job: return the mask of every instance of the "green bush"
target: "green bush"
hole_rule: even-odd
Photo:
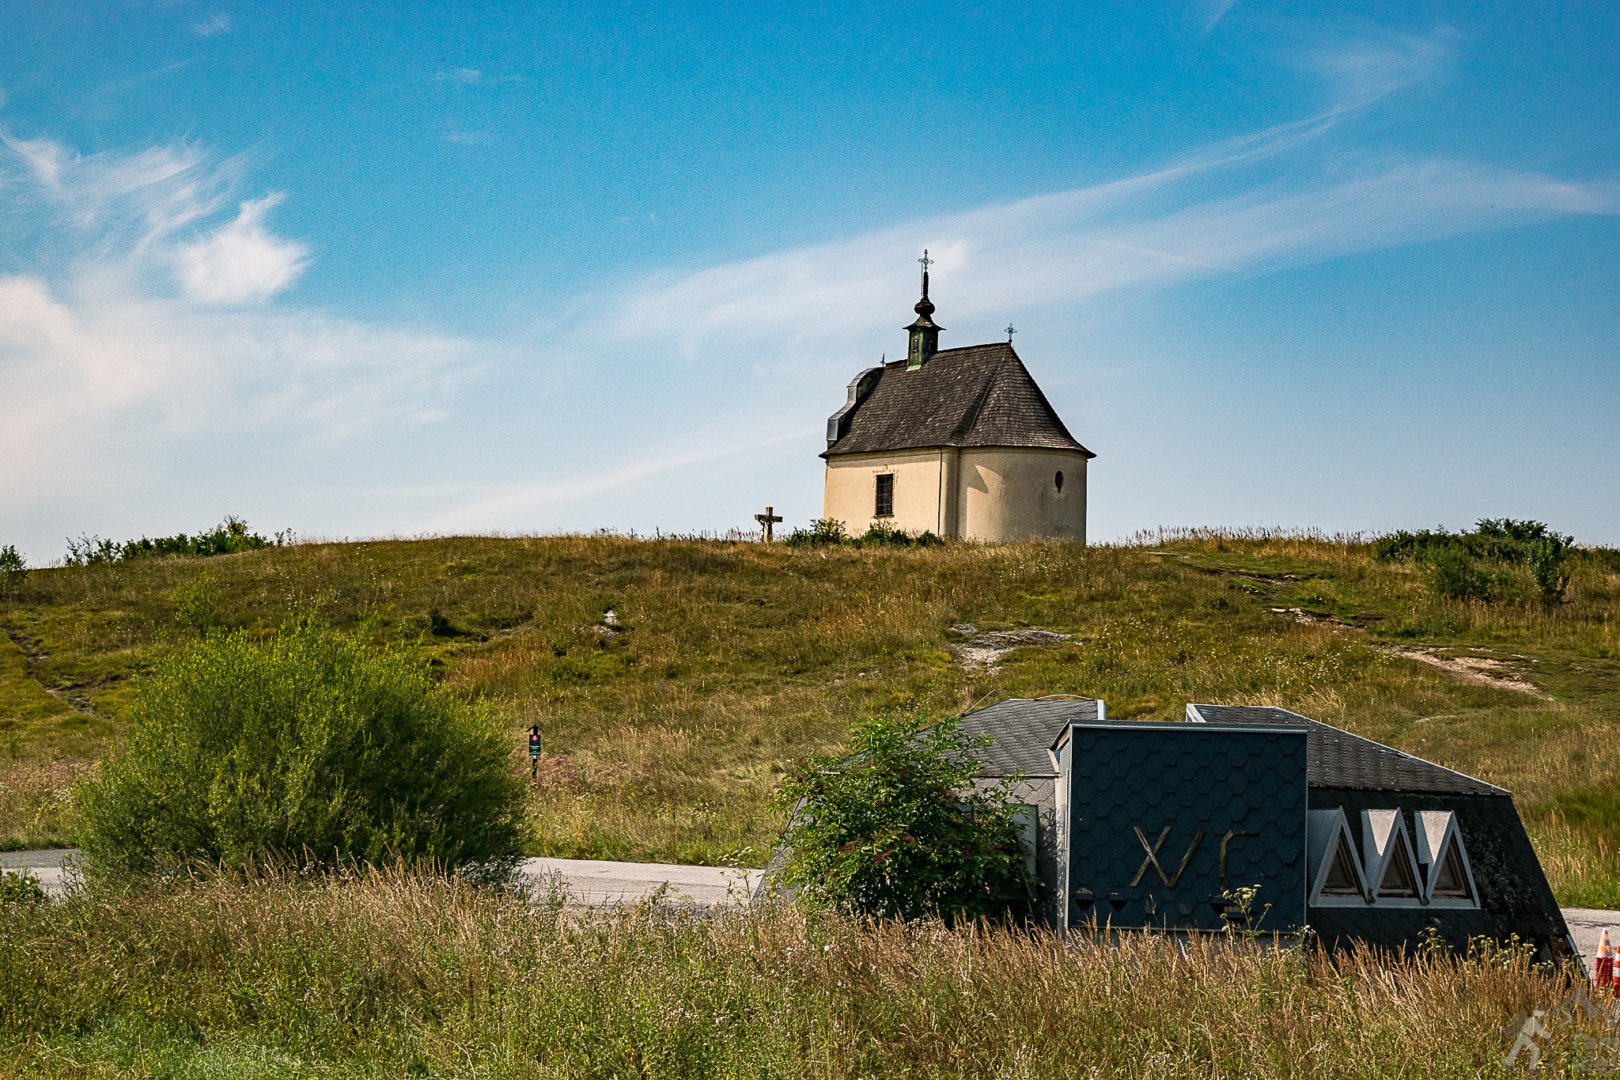
[[[880,718],[861,723],[852,734],[849,756],[801,759],[775,793],[778,806],[793,811],[782,845],[782,862],[772,870],[773,883],[813,902],[874,916],[912,918],[938,915],[946,918],[1002,914],[1027,895],[1023,853],[1018,841],[1010,779],[975,790],[976,751],[988,741],[968,738],[955,718],[918,732],[911,724]]]
[[[1432,585],[1439,594],[1450,599],[1490,601],[1507,597],[1527,598],[1533,586],[1534,597],[1549,605],[1562,602],[1570,577],[1568,562],[1574,538],[1551,530],[1544,522],[1486,517],[1476,522],[1473,532],[1452,533],[1443,528],[1413,532],[1402,530],[1375,538],[1374,555],[1381,560],[1414,561],[1426,564]],[[1494,573],[1486,567],[1493,565],[1502,571]]]
[[[495,875],[509,868],[519,851],[524,789],[496,720],[485,707],[461,699],[433,683],[425,667],[407,656],[300,623],[263,643],[240,633],[203,639],[182,648],[139,684],[131,709],[128,746],[78,791],[87,864],[92,873],[150,872],[196,864],[234,868],[267,862],[326,867],[352,862],[422,861]]]
[[[47,897],[37,877],[27,870],[0,871],[0,908],[10,904],[34,904],[44,902]]]
[[[1535,539],[1528,545],[1530,565],[1539,596],[1543,602],[1550,605],[1562,602],[1570,579],[1570,572],[1567,565],[1570,538],[1554,534]]]
[[[27,566],[25,561],[13,545],[0,546],[0,595],[11,595],[21,586],[27,575]]]
[[[845,543],[849,540],[842,522],[838,519],[825,518],[813,520],[811,529],[794,529],[784,541],[791,547],[837,545]]]
[[[1431,583],[1438,594],[1448,599],[1489,601],[1493,598],[1493,576],[1481,569],[1476,560],[1460,548],[1442,549],[1431,557],[1429,568]]]
[[[292,541],[291,530],[277,533],[273,541],[251,531],[243,519],[228,515],[219,525],[195,535],[180,533],[166,537],[133,539],[120,542],[89,535],[67,540],[68,552],[63,561],[69,566],[103,565],[143,558],[166,556],[186,556],[203,557],[257,550],[271,546],[281,546]]]
[[[881,521],[874,521],[863,535],[854,538],[848,535],[839,519],[816,519],[809,530],[796,529],[786,537],[785,543],[793,547],[805,547],[851,545],[862,547],[933,547],[944,543],[943,539],[930,530],[914,535]]]

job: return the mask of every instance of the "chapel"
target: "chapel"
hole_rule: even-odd
[[[1069,433],[1009,341],[941,350],[929,292],[929,258],[923,252],[922,295],[914,308],[906,358],[861,371],[848,386],[847,402],[828,419],[823,517],[840,521],[847,532],[857,536],[877,523],[910,532],[981,541],[1009,541],[1044,536],[1086,541],[1086,465],[1094,455]]]

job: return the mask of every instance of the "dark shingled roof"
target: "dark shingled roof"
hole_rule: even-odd
[[[1009,343],[996,343],[938,351],[918,370],[907,371],[904,359],[881,367],[870,390],[839,420],[837,438],[821,456],[935,447],[1022,447],[1073,450],[1095,457],[1071,436]]]
[[[1508,795],[1506,790],[1439,765],[1280,708],[1197,704],[1189,706],[1189,715],[1195,714],[1211,724],[1285,724],[1307,728],[1308,750],[1306,755],[1309,787],[1459,795]]]
[[[1307,730],[1307,780],[1309,787],[1454,795],[1508,795],[1507,790],[1281,708],[1197,704],[1189,706],[1189,718],[1196,716],[1209,723],[1227,725],[1285,725]],[[1064,729],[1073,723],[1097,723],[1100,715],[1096,699],[1019,699],[1015,698],[963,715],[962,730],[971,735],[989,734],[994,742],[980,753],[982,775],[1052,776],[1057,772],[1047,751]]]
[[[1010,699],[962,716],[961,730],[970,735],[989,734],[993,744],[979,752],[981,764],[980,775],[1056,776],[1056,768],[1048,751],[1058,733],[1072,723],[1089,723],[1099,720],[1098,702],[1093,699]]]

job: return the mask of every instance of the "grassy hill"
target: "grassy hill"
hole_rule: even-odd
[[[784,765],[798,755],[835,748],[858,715],[905,709],[930,717],[1008,695],[1081,694],[1106,698],[1113,718],[1171,719],[1190,701],[1281,705],[1512,788],[1555,887],[1564,903],[1620,906],[1620,553],[1577,552],[1566,604],[1456,602],[1438,598],[1414,564],[1376,560],[1369,545],[1313,539],[1192,533],[1134,546],[1079,548],[1063,543],[863,549],[607,537],[473,538],[291,546],[210,558],[168,558],[34,571],[0,606],[0,842],[13,846],[72,841],[71,781],[117,745],[133,677],[186,637],[223,628],[265,633],[298,613],[420,650],[450,685],[490,697],[511,717],[515,768],[525,727],[540,724],[547,750],[533,807],[532,851],[557,855],[759,864],[778,827],[766,800]],[[986,629],[1037,627],[1073,635],[1068,642],[1020,648],[991,669],[966,671],[948,651],[962,622]]]

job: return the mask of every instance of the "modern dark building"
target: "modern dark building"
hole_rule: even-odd
[[[1566,926],[1507,790],[1278,708],[1191,704],[1183,722],[1111,722],[1098,699],[1011,699],[963,716],[964,731],[989,736],[979,775],[986,783],[1013,775],[1025,810],[1027,848],[1040,883],[1035,917],[1061,931],[1092,925],[1182,931],[1219,930],[1235,922],[1263,932],[1299,933],[1307,927],[1327,946],[1412,947],[1433,933],[1459,948],[1477,936],[1528,941],[1543,960],[1577,954]]]

